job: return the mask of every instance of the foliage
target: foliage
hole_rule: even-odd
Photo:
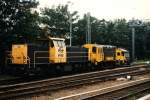
[[[66,31],[62,31],[65,33],[60,33],[58,32],[57,34],[53,34],[51,35],[66,36],[64,35],[68,36],[69,32],[70,21],[70,17],[72,17],[72,21],[73,25],[74,23],[78,18],[77,11],[71,12],[73,13],[69,12],[67,3],[66,5],[62,5],[54,6],[51,8],[46,8],[42,9],[42,15],[41,20],[42,24],[43,24],[49,27],[49,28],[53,28],[62,29]]]
[[[31,10],[31,8],[33,8],[37,6],[38,4],[39,3],[34,0],[21,0],[23,1],[17,0],[1,0],[0,3],[1,6],[0,7],[0,37],[1,42],[8,42],[4,40],[6,40],[6,39],[6,38],[10,38],[11,39],[7,39],[8,40],[14,39],[10,37],[18,35],[23,35],[25,36],[24,32],[25,33],[31,32],[27,30],[32,30],[34,29],[32,28],[36,26],[32,24],[36,24],[34,18],[35,20],[38,15],[37,13],[33,13],[32,15]]]

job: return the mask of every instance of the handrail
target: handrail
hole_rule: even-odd
[[[34,63],[34,69],[36,66],[37,63],[36,63],[36,58],[38,58],[39,59],[38,57],[35,56],[39,53],[49,53],[49,51],[34,51],[34,61],[33,62]],[[49,58],[49,57],[42,57],[42,58]],[[41,59],[41,58],[40,59]],[[48,64],[48,63],[47,63]]]
[[[50,58],[48,54],[48,57],[44,56],[37,56],[37,54],[48,53],[50,52],[48,51],[34,51],[34,54],[33,63],[32,63],[34,68],[35,68],[37,64],[41,64],[40,62],[36,62],[37,59],[45,59],[45,58],[49,59]],[[9,53],[7,53],[9,57],[6,57],[6,64],[8,64],[8,60],[13,60],[14,59],[11,54],[11,51],[6,51]],[[66,59],[69,58],[85,58],[90,56],[85,55],[87,56],[74,56],[70,57],[66,56]],[[27,63],[29,66],[30,69],[31,65],[31,59],[28,55],[27,58],[24,59],[27,59]],[[72,53],[80,53],[78,54],[83,53],[84,54],[88,52],[86,52],[67,52],[66,54],[67,56],[67,53],[70,53],[68,54]],[[53,59],[59,59],[59,57],[50,57]],[[42,62],[42,63],[47,64],[51,63],[49,62]],[[88,53],[88,54],[89,54],[90,53]]]
[[[30,58],[31,57],[27,56],[27,62],[29,66],[30,69]]]

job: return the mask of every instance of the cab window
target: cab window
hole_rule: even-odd
[[[120,52],[119,53],[118,51],[117,56],[120,56]]]
[[[92,50],[93,53],[96,53],[96,47],[93,47]]]
[[[53,43],[50,43],[57,47],[64,47],[65,46],[65,42],[61,40],[53,40]]]
[[[65,44],[64,41],[61,41],[61,44],[64,48]]]
[[[57,41],[53,41],[55,47],[56,46],[57,48],[58,44]]]
[[[122,56],[124,56],[124,52],[122,52]]]
[[[51,41],[50,40],[49,45],[50,47],[54,47],[54,43]]]
[[[59,47],[60,45],[61,47],[61,41],[57,41]]]

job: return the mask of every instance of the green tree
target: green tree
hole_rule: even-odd
[[[101,37],[103,37],[103,33],[105,33],[106,21],[104,19],[100,20],[92,16],[90,17],[91,27],[91,42],[94,43],[100,43],[104,41],[105,40]],[[74,39],[74,44],[76,44],[81,45],[86,43],[86,39],[87,27],[87,17],[85,14],[84,17],[82,19],[78,20],[78,21],[75,26],[76,26],[75,30],[77,30],[73,33]]]
[[[73,41],[73,45],[81,45],[85,43],[86,39],[86,33],[87,27],[86,26],[87,22],[86,19],[86,15],[84,15],[83,19],[79,19],[77,23],[76,22],[74,26],[75,26],[73,33],[73,39],[72,37]]]
[[[58,31],[55,35],[59,36],[61,35],[65,36],[66,34],[68,37],[69,32],[70,20],[70,16],[72,16],[72,24],[73,22],[73,25],[78,18],[77,11],[75,11],[71,13],[70,12],[68,9],[68,5],[66,4],[67,5],[62,5],[54,6],[51,8],[46,8],[42,9],[42,15],[41,20],[42,24],[43,24],[51,28],[54,28],[61,29],[65,30],[64,33],[59,33]],[[74,29],[74,24],[73,26]]]
[[[30,11],[31,11],[31,8],[33,8],[37,6],[38,4],[39,3],[34,0],[21,0],[23,1],[19,0],[1,0],[0,3],[1,7],[0,5],[0,40],[2,41],[6,40],[7,37],[10,37],[17,33],[21,34],[24,29],[22,29],[20,25],[21,25],[25,28],[24,24],[26,24],[27,27],[27,23],[29,25],[31,25],[31,22],[32,24],[34,20],[33,20],[29,22],[28,21],[30,20],[26,20],[30,17],[33,16]],[[17,32],[22,32],[20,33]],[[10,38],[9,40],[11,40]]]

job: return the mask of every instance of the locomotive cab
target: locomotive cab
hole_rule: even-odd
[[[88,48],[89,52],[88,56],[89,54],[88,59],[89,61],[96,65],[98,65],[98,63],[102,62],[104,58],[103,50],[102,46],[95,44],[86,44],[82,47]]]
[[[126,50],[121,48],[117,48],[116,51],[116,64],[121,65],[127,64],[129,61],[129,52]]]
[[[86,45],[82,46],[89,49],[89,55],[88,60],[96,65],[103,64],[107,64],[105,63],[110,64],[114,64],[115,62],[115,46],[105,45],[91,44],[84,44]]]
[[[50,41],[49,54],[49,62],[52,63],[66,63],[66,50],[65,39],[59,38],[53,38],[49,37]]]
[[[65,39],[59,38],[54,38],[48,37],[48,39],[41,39],[36,42],[37,43],[29,44],[24,43],[20,44],[12,44],[12,47],[10,52],[10,56],[6,58],[6,64],[19,65],[23,65],[34,66],[35,69],[36,65],[47,64],[65,63],[66,63],[66,52]]]

